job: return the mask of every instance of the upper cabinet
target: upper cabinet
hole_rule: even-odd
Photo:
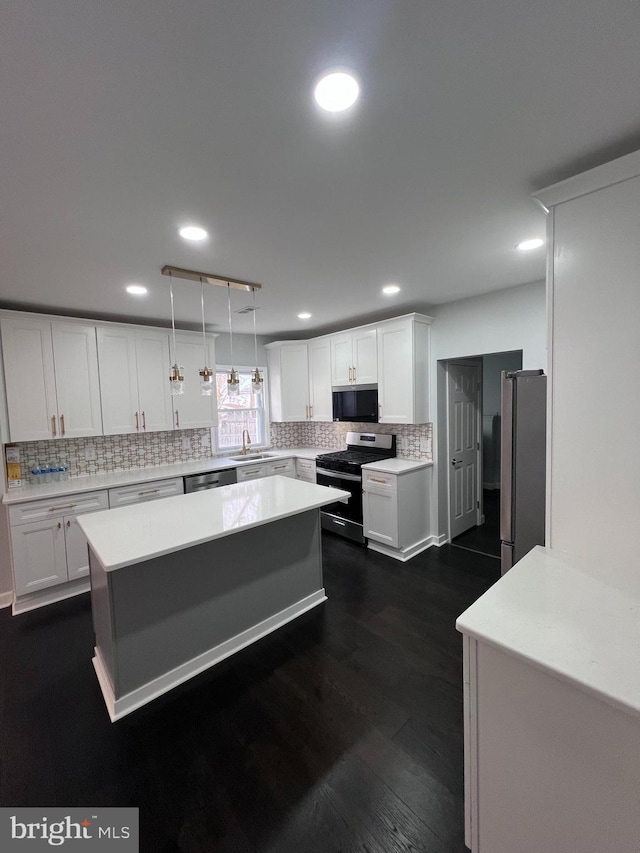
[[[270,419],[275,422],[300,421],[332,421],[331,369],[331,351],[329,339],[320,338],[311,341],[281,342],[267,345],[267,356],[269,383]]]
[[[267,360],[269,385],[270,419],[276,422],[303,421],[309,419],[308,347],[306,341],[271,344],[267,345]]]
[[[184,394],[171,398],[174,417],[174,424],[177,429],[191,429],[217,426],[217,405],[215,375],[215,363],[214,341],[208,337],[205,351],[201,335],[180,332],[176,334],[176,357],[179,365],[183,368],[184,381]],[[205,358],[207,367],[214,371],[212,382],[214,392],[212,396],[202,396],[199,372],[205,365]]]
[[[412,424],[428,422],[430,324],[433,318],[414,314],[380,324],[377,331],[379,423]]]
[[[170,360],[169,349],[169,333],[152,329],[140,329],[117,325],[98,328],[98,346],[100,369],[100,383],[104,429],[104,435],[140,432],[167,431],[173,429],[173,415],[169,385]]]
[[[333,335],[329,338],[331,347],[331,374],[333,386],[372,384],[378,382],[378,369],[376,353],[376,329],[364,328]]]
[[[333,420],[331,378],[331,348],[329,339],[325,338],[308,341],[308,371],[309,393],[309,419],[313,421],[325,422]]]
[[[102,429],[95,327],[72,323],[60,323],[38,318],[15,316],[0,319],[10,439],[14,442],[102,435]]]

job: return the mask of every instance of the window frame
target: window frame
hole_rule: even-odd
[[[262,448],[270,446],[270,430],[268,382],[266,366],[258,365],[259,370],[263,376],[262,407],[249,407],[235,410],[262,413],[263,427],[263,442],[259,444],[254,441],[251,446],[257,448]],[[216,407],[218,415],[218,425],[213,428],[215,435],[215,446],[217,454],[230,454],[242,449],[242,443],[232,447],[220,447],[220,413],[234,410],[220,408],[217,392],[217,384],[216,379],[218,374],[228,374],[231,369],[231,365],[216,364],[215,369],[214,382],[216,382]],[[240,374],[251,374],[256,366],[236,366],[235,370]]]

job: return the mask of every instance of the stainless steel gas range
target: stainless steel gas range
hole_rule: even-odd
[[[322,528],[362,544],[366,541],[363,532],[362,489],[362,464],[394,457],[396,456],[396,436],[389,434],[347,432],[347,450],[317,456],[316,461],[317,484],[349,491],[351,495],[346,504],[339,502],[326,506],[321,513]]]

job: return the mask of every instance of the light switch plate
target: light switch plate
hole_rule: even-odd
[[[84,456],[86,461],[96,461],[96,449],[94,445],[87,445],[85,449]]]

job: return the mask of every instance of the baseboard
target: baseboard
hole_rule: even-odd
[[[367,544],[369,549],[385,555],[402,562],[406,562],[430,547],[441,544],[437,541],[439,537],[429,536],[424,539],[405,548],[401,549],[395,549],[371,539],[368,540]]]
[[[119,698],[115,697],[108,671],[96,647],[93,663],[110,719],[114,722],[125,716],[213,666],[327,600],[324,587],[312,594],[235,636]]]
[[[14,599],[14,595],[13,590],[5,593],[0,594],[0,609],[5,608],[12,605]]]
[[[17,615],[70,598],[90,590],[90,581],[88,577],[82,579],[64,584],[57,585],[13,600],[12,615]]]
[[[450,543],[450,540],[447,534],[443,534],[434,537],[433,536],[434,540],[433,544],[437,547],[441,547],[446,544]]]

